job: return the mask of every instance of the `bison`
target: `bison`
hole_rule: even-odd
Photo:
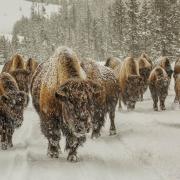
[[[25,92],[19,91],[19,89],[16,82],[12,76],[7,73],[1,73],[0,76],[0,131],[1,143],[1,147],[4,151],[5,150],[9,147],[13,147],[12,138],[15,128],[16,128],[20,127],[23,121],[23,113],[24,109],[27,104],[28,98],[27,94]]]
[[[175,84],[174,90],[175,88],[175,92],[176,94],[174,102],[177,103],[179,103],[180,105],[180,59],[179,59],[175,62],[174,71],[174,76],[173,74],[174,78]]]
[[[83,63],[82,61],[81,65],[83,69],[86,73],[88,79],[96,81],[101,85],[102,89],[100,93],[99,98],[95,97],[94,98],[94,102],[95,110],[93,114],[93,127],[92,138],[96,136],[96,138],[100,136],[100,131],[103,125],[104,125],[106,115],[108,112],[111,123],[110,124],[110,135],[112,135],[116,134],[116,129],[114,121],[115,115],[115,111],[116,107],[119,97],[119,88],[118,83],[112,70],[107,67],[100,65],[95,62],[91,60],[87,61],[87,60]]]
[[[139,73],[139,69],[138,64],[134,58],[130,57],[127,57],[122,63],[116,67],[115,72],[115,74],[118,79],[118,81],[121,93],[120,94],[119,108],[121,108],[121,99],[127,107],[128,110],[133,110],[135,107],[135,105],[138,100],[139,99],[141,90],[143,86],[144,85],[143,80]]]
[[[171,79],[173,72],[170,61],[168,58],[169,57],[164,56],[162,58],[161,56],[159,60],[158,61],[158,65],[163,68],[166,72],[170,80],[171,80]]]
[[[158,99],[160,102],[160,106],[161,110],[165,110],[165,100],[168,94],[168,90],[169,82],[168,74],[166,72],[162,67],[158,66],[152,70],[152,71],[149,78],[149,87],[153,101],[154,102],[153,107],[155,111],[158,111]]]
[[[6,72],[12,75],[16,81],[20,90],[25,92],[27,93],[29,92],[30,78],[30,72],[25,69],[25,65],[24,60],[19,54],[17,54],[13,56],[12,59],[5,64],[2,70],[2,72]]]
[[[69,152],[66,160],[76,162],[78,159],[77,153],[78,147],[84,143],[86,139],[86,134],[91,127],[92,114],[94,111],[93,97],[98,94],[101,89],[99,84],[90,80],[86,80],[86,75],[81,67],[77,56],[75,52],[68,48],[64,47],[59,47],[55,52],[53,56],[47,61],[39,65],[36,70],[32,78],[31,91],[32,96],[33,104],[40,117],[41,130],[44,135],[48,141],[48,155],[52,158],[59,158],[60,147],[59,142],[61,138],[61,132],[66,138],[66,148]]]
[[[147,61],[147,59],[141,57],[136,61],[138,61],[139,69],[139,73],[143,80],[143,84],[144,84],[141,89],[140,92],[140,100],[143,101],[143,94],[144,94],[148,87],[148,80],[150,73],[152,69],[152,65]]]

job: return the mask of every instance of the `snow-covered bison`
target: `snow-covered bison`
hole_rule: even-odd
[[[174,87],[176,95],[175,98],[174,102],[177,103],[179,103],[180,105],[180,59],[178,59],[175,63],[174,69],[174,73],[175,87]]]
[[[10,74],[6,73],[1,73],[0,76],[0,131],[1,143],[1,147],[4,151],[5,150],[9,147],[13,146],[12,142],[12,138],[15,128],[20,127],[23,121],[23,113],[24,109],[27,104],[28,98],[27,94],[25,92],[19,91],[19,89],[16,82],[12,76]]]
[[[168,74],[166,72],[162,67],[158,66],[152,70],[152,71],[149,78],[149,87],[153,101],[154,102],[153,107],[155,111],[158,111],[158,99],[160,102],[160,106],[161,110],[165,110],[165,100],[168,94],[168,90],[169,82]]]
[[[105,66],[106,66],[112,69],[115,69],[120,63],[121,62],[120,59],[119,59],[115,57],[109,57],[106,61]]]
[[[12,75],[16,81],[20,90],[26,92],[27,94],[29,90],[30,78],[30,74],[26,69],[25,71],[24,59],[18,54],[17,54],[13,56],[12,59],[5,64],[2,70],[2,72],[6,72]]]
[[[152,69],[152,65],[149,63],[147,59],[141,57],[136,61],[138,61],[139,69],[139,73],[143,80],[143,85],[141,89],[140,90],[140,100],[143,101],[143,95],[147,89],[148,87],[148,80],[150,73]]]
[[[114,70],[118,72],[115,73],[118,80],[119,86],[121,91],[120,96],[120,100],[122,100],[123,101],[125,105],[127,105],[128,110],[133,110],[135,107],[136,102],[139,100],[141,90],[144,85],[143,79],[142,78],[139,73],[139,69],[137,61],[133,58],[131,57],[129,57],[125,59],[116,69],[117,69],[120,71]],[[119,108],[121,108],[121,103],[119,103]]]
[[[158,62],[158,65],[162,67],[166,72],[169,78],[170,81],[171,79],[171,75],[172,77],[173,72],[170,61],[169,60],[167,57],[163,56],[162,58],[161,56]]]
[[[80,66],[80,63],[78,59],[76,54],[70,49],[65,47],[61,47],[56,50],[54,54],[49,60],[38,66],[32,78],[31,91],[32,96],[33,104],[40,117],[41,127],[42,132],[48,140],[48,155],[53,158],[59,158],[60,147],[59,143],[61,136],[61,131],[66,138],[66,148],[69,152],[68,155],[67,160],[72,161],[78,161],[77,152],[78,147],[84,143],[86,139],[86,134],[91,127],[92,112],[94,112],[93,99],[94,95],[98,94],[101,89],[100,85],[90,80],[86,80],[85,81],[86,77],[85,73]]]
[[[91,80],[95,80],[101,85],[102,89],[99,98],[95,97],[94,100],[95,112],[94,110],[92,122],[93,126],[92,138],[96,136],[96,138],[100,136],[100,131],[103,125],[104,125],[105,119],[107,112],[109,115],[110,121],[110,135],[112,135],[116,134],[116,129],[114,121],[115,117],[115,111],[116,107],[119,97],[119,88],[118,83],[113,72],[110,68],[100,65],[95,62],[91,60],[85,60],[87,61],[81,63],[81,66],[86,73],[87,74],[87,78]]]

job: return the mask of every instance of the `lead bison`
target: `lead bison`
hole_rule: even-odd
[[[33,104],[40,117],[41,129],[42,132],[48,141],[48,155],[52,158],[59,158],[60,147],[59,142],[61,138],[61,131],[66,138],[66,150],[69,151],[67,159],[69,161],[78,161],[77,152],[78,147],[84,143],[86,139],[86,133],[91,127],[91,120],[94,109],[93,99],[94,95],[98,94],[101,88],[100,85],[90,80],[86,80],[85,81],[86,77],[85,73],[80,66],[80,63],[75,53],[71,49],[64,47],[62,47],[57,49],[53,56],[49,60],[44,63],[39,65],[34,74],[32,79],[31,90]]]
[[[144,84],[143,85],[143,80],[139,73],[139,68],[137,63],[135,59],[131,57],[127,57],[120,65],[118,65],[114,71],[115,71],[115,74],[118,80],[119,86],[121,91],[120,95],[119,108],[121,108],[121,99],[127,107],[128,110],[133,110],[135,107],[136,102],[139,100],[141,89]]]
[[[162,67],[158,66],[152,70],[152,71],[149,78],[149,87],[154,104],[153,105],[155,111],[158,111],[158,99],[160,102],[160,106],[161,110],[165,110],[165,100],[168,94],[169,79],[168,76],[166,72]]]
[[[9,147],[13,147],[12,138],[15,128],[16,128],[20,127],[23,121],[23,113],[24,109],[27,104],[28,98],[27,94],[21,91],[19,91],[17,84],[13,77],[11,76],[7,73],[1,73],[0,76],[0,131],[1,143],[1,147],[4,151],[5,150]]]
[[[103,125],[104,125],[106,114],[109,114],[110,121],[110,135],[112,135],[116,134],[116,129],[114,121],[115,117],[115,111],[116,107],[119,97],[119,88],[118,83],[112,70],[107,67],[100,65],[95,62],[91,60],[87,60],[83,63],[81,63],[81,65],[83,69],[86,73],[88,79],[95,80],[101,85],[102,89],[99,98],[94,98],[95,112],[94,110],[93,117],[93,127],[92,138],[96,136],[96,138],[100,136],[100,131]]]

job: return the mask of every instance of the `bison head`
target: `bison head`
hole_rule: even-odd
[[[126,82],[126,86],[124,94],[123,99],[125,103],[126,104],[127,104],[129,109],[134,109],[135,104],[138,100],[140,95],[141,89],[144,84],[143,78],[137,75],[133,75],[129,76]]]
[[[0,103],[2,107],[14,121],[15,128],[16,127],[18,127],[22,124],[23,120],[23,112],[24,108],[27,104],[28,100],[28,96],[25,92],[19,91],[12,91],[0,96]]]
[[[139,72],[141,76],[142,78],[143,76],[144,81],[147,81],[149,77],[151,70],[150,68],[143,68],[139,70]]]
[[[11,74],[13,76],[17,83],[20,91],[23,91],[27,93],[29,92],[30,76],[30,72],[26,70],[22,69],[17,69],[19,70],[12,71]]]
[[[68,126],[72,133],[77,137],[81,137],[85,136],[85,134],[89,129],[91,125],[91,120],[92,114],[94,110],[93,103],[93,99],[94,95],[99,93],[101,89],[100,85],[96,83],[91,81],[79,80],[70,80],[65,83],[59,87],[55,94],[56,97],[59,102],[62,103],[62,109],[63,119],[64,123]]]

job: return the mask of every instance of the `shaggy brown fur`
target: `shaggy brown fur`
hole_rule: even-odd
[[[165,70],[168,75],[168,76],[171,80],[171,77],[173,72],[169,59],[166,57],[160,57],[158,64],[160,66]]]
[[[149,87],[154,104],[153,106],[155,111],[158,111],[158,99],[160,102],[160,106],[161,110],[165,110],[165,100],[168,94],[168,90],[169,80],[168,76],[166,72],[162,67],[158,66],[157,65],[152,71],[149,78]]]
[[[175,80],[178,74],[180,74],[180,59],[179,59],[175,62],[174,71],[174,76],[173,74]]]
[[[110,67],[108,68],[114,69],[120,64],[120,60],[119,59],[114,57],[109,57],[111,58],[108,58],[105,64],[105,66]]]
[[[2,70],[2,72],[9,72],[19,69],[24,69],[25,68],[24,65],[24,61],[22,57],[20,56],[22,55],[17,54],[13,56],[10,61],[7,62],[4,66]]]
[[[143,80],[143,84],[144,84],[141,89],[140,92],[141,95],[140,100],[143,101],[143,95],[147,89],[148,87],[148,80],[152,67],[152,66],[147,60],[147,59],[140,57],[138,60],[139,70],[140,76],[141,76]]]
[[[27,98],[28,98],[27,94],[19,90],[15,80],[14,81],[13,77],[6,73],[2,73],[1,75],[0,73],[0,132],[2,149],[5,150],[9,147],[13,147],[12,140],[12,136],[14,132],[15,128],[20,127],[23,121],[23,110],[27,103]]]
[[[142,53],[140,57],[141,58],[145,58],[151,65],[153,68],[153,63],[149,56],[145,53]]]
[[[75,53],[71,50],[67,48],[59,48],[55,53],[49,60],[44,63],[39,65],[34,74],[32,80],[31,89],[33,104],[40,117],[41,123],[41,130],[42,132],[48,140],[48,155],[53,158],[58,158],[60,149],[59,143],[61,135],[61,131],[65,135],[66,139],[66,149],[69,150],[68,159],[70,161],[77,161],[77,151],[78,147],[84,143],[86,139],[85,135],[87,131],[90,127],[90,121],[94,108],[92,100],[94,95],[100,91],[100,86],[96,83],[84,79],[83,72],[80,66],[80,63]]]
[[[86,73],[88,78],[92,80],[96,80],[100,85],[101,83],[102,90],[99,98],[95,97],[93,101],[94,101],[95,106],[95,110],[93,118],[93,128],[92,137],[96,137],[100,136],[100,131],[102,127],[104,124],[106,113],[107,115],[108,112],[111,123],[110,124],[110,135],[112,135],[116,134],[116,130],[114,121],[115,115],[115,109],[118,101],[119,95],[119,90],[118,83],[112,71],[108,68],[101,65],[98,65],[96,62],[88,60],[90,61],[85,60],[87,61],[86,62],[81,64],[82,67]]]
[[[30,72],[26,71],[28,70],[21,69],[17,69],[19,70],[11,71],[10,73],[14,78],[16,81],[18,85],[20,91],[23,91],[27,93],[29,92],[30,76]]]
[[[175,82],[175,87],[174,87],[176,95],[175,98],[174,102],[177,103],[179,103],[180,105],[180,75],[179,73],[176,77]]]
[[[30,57],[26,63],[26,65],[25,69],[30,72],[32,78],[33,72],[34,74],[36,67],[37,69],[38,64],[39,63],[35,60],[31,58]]]
[[[129,110],[131,110],[135,108],[135,104],[139,98],[140,94],[140,90],[144,84],[143,83],[142,77],[140,77],[138,65],[136,61],[131,57],[128,57],[122,62],[119,73],[118,78],[119,84],[121,91],[121,96],[122,100]],[[121,104],[119,104],[119,105],[121,109]]]

